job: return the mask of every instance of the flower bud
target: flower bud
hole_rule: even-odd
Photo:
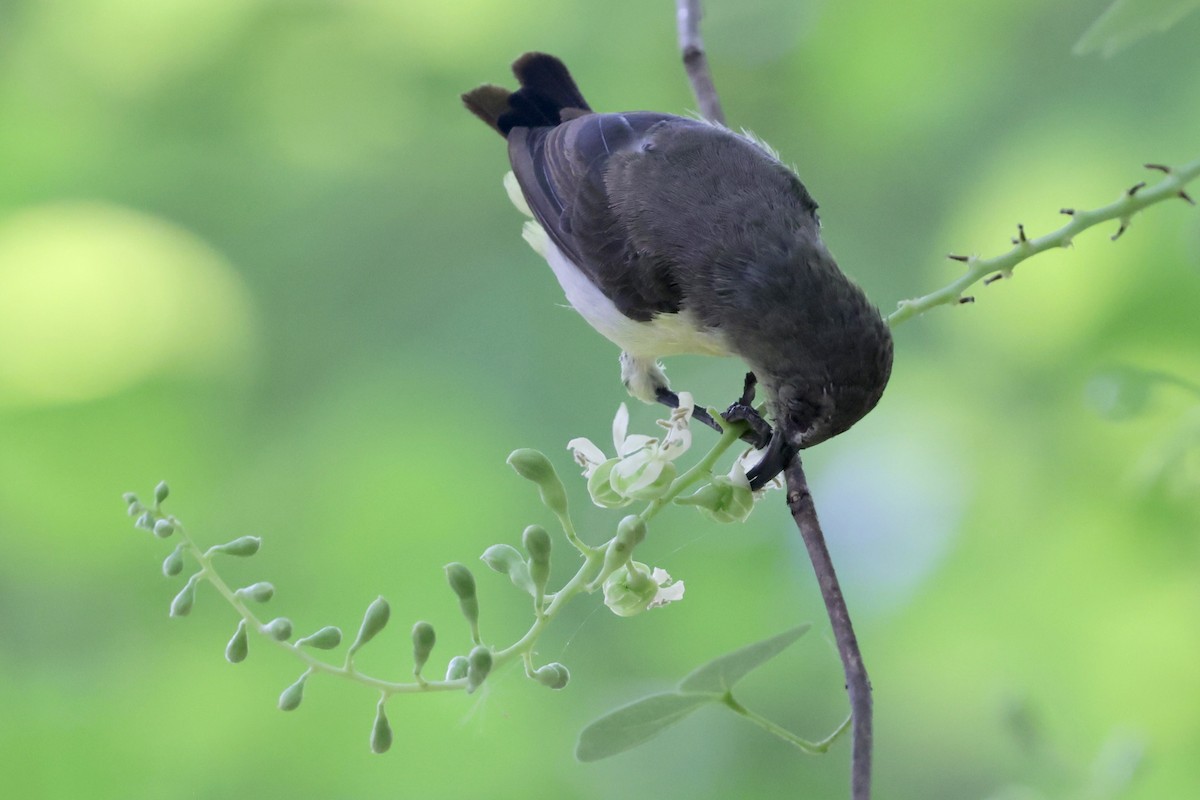
[[[453,657],[449,663],[446,671],[445,680],[450,681],[463,679],[467,676],[469,668],[468,658],[460,655]]]
[[[508,574],[513,565],[519,563],[524,563],[524,559],[514,547],[506,544],[496,544],[486,549],[480,558],[489,567],[500,574]]]
[[[246,658],[248,651],[248,644],[246,630],[246,621],[243,619],[239,621],[235,634],[228,643],[225,652],[226,659],[231,663],[240,663]]]
[[[536,483],[539,487],[542,503],[560,517],[567,514],[567,499],[564,487],[547,457],[539,451],[526,448],[514,451],[508,458],[508,463],[523,477]]]
[[[132,506],[139,503],[139,500],[136,494],[131,492],[127,492],[122,495],[123,500],[128,506]]]
[[[285,641],[291,637],[293,630],[293,625],[289,619],[283,617],[279,617],[272,620],[263,626],[263,632],[272,638],[278,641]]]
[[[599,465],[592,474],[588,477],[587,488],[594,504],[603,508],[618,508],[628,505],[633,502],[632,498],[624,496],[615,490],[611,483],[612,469],[620,462],[620,458],[613,458]]]
[[[260,537],[250,536],[243,536],[229,542],[211,547],[208,551],[209,555],[219,553],[227,555],[242,557],[252,556],[259,551],[262,541]]]
[[[377,711],[372,730],[370,744],[372,751],[377,754],[382,754],[390,748],[393,738],[392,730],[387,719],[384,707],[385,699],[381,698],[377,706]]]
[[[300,704],[303,698],[303,692],[306,681],[312,670],[306,670],[294,683],[286,688],[281,694],[278,701],[278,707],[284,711],[291,711],[296,709]]]
[[[342,632],[337,626],[326,626],[311,634],[296,641],[295,643],[298,647],[302,645],[324,650],[336,648],[342,642]]]
[[[170,615],[175,616],[186,616],[192,613],[192,607],[196,600],[196,576],[193,575],[184,585],[184,588],[180,589],[174,600],[170,601]]]
[[[154,523],[153,532],[156,537],[164,539],[170,537],[175,531],[174,525],[166,519],[159,519]]]
[[[535,591],[529,572],[529,568],[520,552],[508,544],[499,544],[489,547],[480,558],[495,571],[508,575],[512,583],[520,589],[532,595]]]
[[[694,493],[686,497],[676,498],[675,502],[680,505],[694,505],[706,516],[719,523],[742,522],[748,517],[754,506],[754,496],[748,484],[738,483],[725,476],[716,476],[710,484],[702,487]]]
[[[163,574],[168,577],[176,576],[182,571],[183,565],[183,549],[184,545],[180,543],[164,560],[162,567]]]
[[[273,585],[268,582],[258,582],[253,584],[239,589],[235,591],[235,596],[248,598],[261,603],[269,601],[273,597],[275,589]]]
[[[543,527],[532,525],[525,529],[522,537],[524,546],[529,555],[528,569],[535,592],[535,597],[540,598],[548,582],[550,571],[551,540],[549,535]]]
[[[467,693],[473,693],[489,674],[493,665],[493,656],[491,650],[483,646],[475,646],[468,656]]]
[[[169,494],[169,487],[166,481],[160,481],[155,488],[154,495],[156,504],[161,504],[166,500]]]
[[[523,531],[522,541],[532,563],[549,563],[553,543],[551,537],[543,527],[536,525],[530,525]]]
[[[153,531],[154,527],[154,519],[152,513],[148,511],[142,513],[135,522],[135,527],[149,531]]]
[[[420,672],[428,659],[436,641],[436,634],[432,625],[423,621],[419,621],[413,626],[412,633],[414,668],[414,675],[420,678]]]
[[[460,610],[470,626],[472,634],[472,640],[476,643],[480,642],[478,627],[478,618],[479,610],[474,577],[468,568],[460,563],[453,562],[445,566],[446,577],[450,586],[459,599]]]
[[[646,524],[638,515],[629,515],[622,519],[619,524],[617,534],[610,543],[605,554],[603,574],[609,574],[627,563],[631,556],[635,547],[643,541],[646,535]]]
[[[145,507],[134,495],[127,493],[126,498],[132,497],[132,500],[127,500],[127,514],[131,517],[137,517],[147,510]]]
[[[566,686],[570,678],[570,673],[566,666],[557,662],[553,662],[535,670],[533,677],[538,682],[543,685],[555,690],[560,690]]]
[[[179,617],[188,615],[193,608],[195,596],[195,589],[201,573],[195,573],[188,580],[185,585],[175,597],[172,602],[170,608],[170,617]]]
[[[388,622],[390,615],[390,607],[384,598],[381,596],[372,602],[365,613],[360,629],[354,642],[349,649],[348,655],[352,655],[374,637]]]

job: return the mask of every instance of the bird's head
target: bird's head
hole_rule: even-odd
[[[851,328],[856,335],[840,341],[836,349],[816,359],[811,351],[797,360],[786,360],[774,369],[759,367],[756,373],[767,394],[767,408],[774,424],[774,430],[763,459],[748,474],[753,489],[759,488],[782,471],[799,450],[811,447],[846,431],[873,409],[879,401],[890,377],[893,353],[892,340],[886,325],[873,307],[864,320]]]

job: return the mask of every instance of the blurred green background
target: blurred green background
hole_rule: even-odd
[[[619,516],[592,508],[563,446],[574,435],[604,441],[623,394],[613,347],[567,309],[551,273],[527,248],[501,187],[503,143],[460,108],[457,94],[482,82],[507,82],[509,61],[528,48],[562,55],[596,109],[685,111],[695,106],[677,56],[671,3],[365,0],[3,0],[0,14],[0,774],[9,797],[169,798],[264,797],[843,797],[849,748],[807,759],[732,716],[708,709],[645,747],[603,763],[579,766],[571,757],[577,730],[608,709],[671,683],[708,658],[810,619],[815,631],[746,682],[743,701],[812,738],[829,732],[846,709],[838,660],[800,542],[777,494],[745,526],[717,527],[685,508],[662,518],[639,553],[687,582],[686,602],[626,620],[584,599],[542,639],[540,658],[568,663],[573,683],[555,694],[507,669],[479,695],[398,698],[389,705],[397,743],[381,758],[366,748],[375,696],[356,685],[315,678],[295,714],[274,709],[299,667],[260,645],[236,668],[221,657],[235,617],[206,586],[190,619],[166,618],[178,582],[158,574],[169,546],[129,526],[119,495],[171,480],[171,507],[206,544],[254,533],[266,539],[260,556],[227,567],[231,582],[274,581],[272,608],[306,631],[327,623],[351,630],[377,593],[391,600],[394,624],[359,662],[385,676],[408,671],[407,624],[428,618],[441,632],[434,672],[467,641],[440,568],[549,518],[503,461],[522,445],[548,451],[567,480],[586,538],[601,541]],[[876,413],[806,459],[875,687],[879,798],[1103,797],[1139,761],[1127,798],[1195,798],[1200,784],[1200,397],[1185,388],[1142,379],[1131,367],[1195,382],[1200,374],[1200,215],[1175,201],[1143,215],[1116,245],[1099,229],[976,294],[974,306],[938,310],[898,328],[895,377]],[[999,253],[1020,221],[1034,234],[1060,225],[1059,207],[1103,205],[1144,176],[1143,161],[1178,163],[1200,156],[1200,14],[1107,60],[1069,50],[1108,3],[710,0],[705,35],[729,119],[777,146],[820,202],[829,247],[885,310],[959,274],[945,252]],[[734,399],[742,370],[736,362],[677,357],[668,364],[675,385],[716,406]],[[507,644],[529,621],[516,591],[478,567],[485,636]],[[632,427],[646,431],[659,412],[637,405]]]

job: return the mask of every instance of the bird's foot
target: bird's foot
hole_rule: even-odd
[[[763,449],[770,441],[772,434],[772,428],[753,405],[757,379],[753,372],[747,372],[743,392],[741,399],[730,405],[722,416],[728,422],[745,421],[750,429],[740,438],[758,449]]]

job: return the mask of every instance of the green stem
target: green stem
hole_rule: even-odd
[[[971,256],[966,259],[967,269],[965,274],[945,287],[919,298],[901,301],[897,309],[886,318],[888,325],[894,327],[937,306],[965,302],[963,291],[988,275],[995,274],[1006,276],[1020,263],[1041,252],[1051,249],[1068,247],[1079,233],[1106,221],[1120,220],[1120,228],[1114,240],[1124,231],[1135,214],[1151,205],[1174,198],[1187,198],[1183,188],[1200,175],[1200,158],[1183,166],[1167,170],[1162,180],[1150,187],[1129,189],[1115,202],[1094,210],[1063,211],[1071,216],[1070,222],[1051,233],[1027,240],[1022,232],[1021,239],[1006,253],[987,259]]]
[[[647,507],[639,514],[643,522],[647,522],[660,511],[669,504],[686,489],[705,477],[710,476],[714,465],[730,446],[737,442],[745,429],[745,423],[725,423],[718,413],[711,412],[714,420],[720,420],[724,427],[722,435],[709,453],[689,470],[675,480],[665,494],[649,503]]]
[[[722,701],[730,709],[777,737],[792,744],[805,753],[816,755],[826,753],[835,741],[849,729],[852,717],[848,717],[836,730],[823,740],[814,742],[799,737],[770,720],[746,708],[734,699],[731,693],[727,692]]]
[[[202,579],[208,581],[217,591],[246,622],[248,627],[258,633],[262,639],[290,653],[304,663],[310,671],[342,677],[377,689],[385,695],[404,693],[462,690],[466,685],[466,679],[450,681],[427,681],[412,683],[400,683],[387,681],[369,676],[349,666],[336,666],[316,658],[302,648],[286,641],[276,640],[264,632],[264,625],[258,617],[220,576],[213,567],[211,559],[190,537],[181,523],[175,517],[167,517],[186,544],[186,548],[200,566],[199,574]]]

